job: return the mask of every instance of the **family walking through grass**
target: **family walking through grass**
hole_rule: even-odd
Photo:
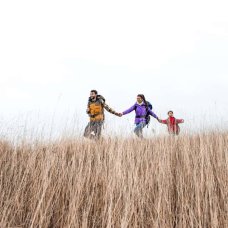
[[[151,103],[147,101],[143,94],[138,94],[137,97],[136,103],[128,109],[121,113],[117,112],[108,106],[104,97],[98,94],[97,90],[91,90],[87,108],[87,113],[90,118],[90,120],[84,131],[84,137],[92,139],[99,139],[101,136],[102,129],[104,122],[105,116],[104,109],[110,113],[119,117],[121,117],[135,111],[135,127],[134,132],[138,138],[143,138],[143,129],[150,124],[151,116],[156,119],[159,123],[167,125],[168,133],[171,135],[179,135],[180,131],[179,123],[184,123],[184,119],[175,119],[173,111],[168,111],[168,118],[164,120],[160,119],[152,110],[153,108]]]

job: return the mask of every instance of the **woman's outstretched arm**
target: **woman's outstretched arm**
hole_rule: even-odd
[[[128,114],[135,110],[135,103],[134,105],[122,113],[124,115]]]
[[[152,110],[148,109],[149,114],[154,117],[154,118],[159,119],[158,117]]]

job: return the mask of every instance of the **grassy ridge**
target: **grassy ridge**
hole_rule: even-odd
[[[0,227],[129,227],[228,227],[227,215],[228,209],[228,133],[212,133],[192,136],[181,136],[177,138],[163,137],[149,140],[119,139],[115,138],[102,140],[96,143],[82,140],[64,140],[48,144],[24,144],[13,147],[5,142],[0,142]]]

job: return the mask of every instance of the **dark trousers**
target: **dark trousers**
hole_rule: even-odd
[[[102,136],[101,135],[103,124],[105,122],[101,121],[93,121],[89,122],[85,129],[84,133],[84,137],[91,139],[98,139]]]

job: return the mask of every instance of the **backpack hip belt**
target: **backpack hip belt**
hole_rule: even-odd
[[[142,116],[136,116],[136,118],[146,118],[148,116],[144,115]]]
[[[91,115],[93,114],[89,114],[90,117],[93,118],[97,117],[98,116],[104,114],[102,113],[99,113],[95,114]]]

